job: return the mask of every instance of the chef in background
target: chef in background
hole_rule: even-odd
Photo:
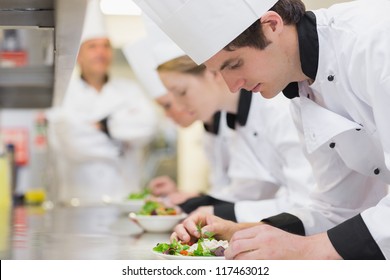
[[[156,130],[156,113],[152,103],[132,80],[113,78],[109,73],[113,55],[113,51],[99,6],[99,1],[91,0],[88,6],[77,62],[79,67],[80,74],[72,78],[62,105],[48,113],[49,125],[49,133],[60,171],[60,187],[58,191],[58,200],[75,205],[123,200],[129,193],[139,191],[141,187],[142,161],[142,151],[152,138]]]

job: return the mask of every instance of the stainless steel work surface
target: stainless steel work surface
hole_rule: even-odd
[[[112,206],[86,207],[59,207],[49,210],[45,210],[41,207],[22,206],[10,210],[8,226],[3,223],[2,228],[0,255],[0,259],[61,259],[89,260],[98,259],[112,260],[137,259],[156,259],[151,251],[154,245],[160,242],[165,242],[169,240],[169,233],[143,233],[142,229],[134,223],[116,207]]]

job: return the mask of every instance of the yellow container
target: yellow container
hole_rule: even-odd
[[[10,207],[12,204],[11,187],[10,168],[8,159],[6,155],[4,154],[0,154],[0,207]]]
[[[46,197],[46,194],[44,189],[40,188],[38,189],[34,189],[26,191],[24,197],[26,203],[29,204],[35,204],[33,205],[41,204],[45,201]]]
[[[11,207],[7,206],[0,206],[0,251],[6,251],[9,249],[10,239],[11,219]]]

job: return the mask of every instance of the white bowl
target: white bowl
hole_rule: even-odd
[[[173,231],[174,227],[187,216],[185,213],[183,213],[176,215],[139,215],[134,213],[130,213],[129,218],[141,226],[145,231],[150,232],[168,232]]]

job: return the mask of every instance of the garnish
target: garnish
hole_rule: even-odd
[[[215,234],[215,233],[207,231],[203,233],[202,230],[202,223],[200,220],[196,226],[197,228],[197,232],[198,232],[200,237],[199,239],[203,241],[206,238],[210,240],[216,239],[214,238]]]

